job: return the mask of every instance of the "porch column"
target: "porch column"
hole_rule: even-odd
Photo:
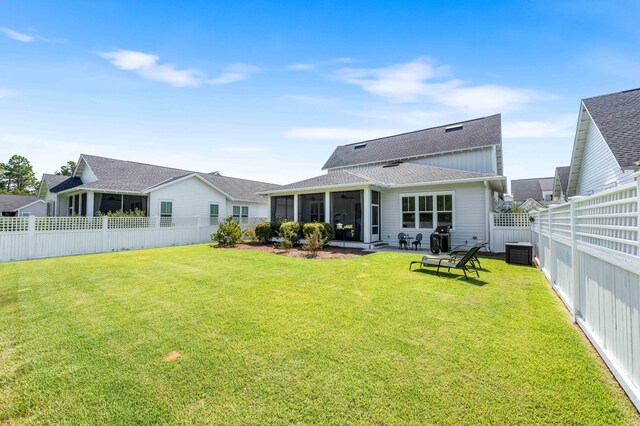
[[[87,191],[87,200],[85,216],[88,217],[93,217],[94,215],[94,200],[95,196],[93,191],[89,191],[88,193]]]
[[[299,219],[298,214],[299,208],[298,203],[299,199],[299,195],[298,194],[294,194],[293,203],[293,221],[298,221]]]
[[[362,210],[363,216],[362,220],[363,242],[371,242],[371,187],[366,187],[363,192],[363,206]]]
[[[268,195],[267,198],[267,213],[266,220],[267,222],[271,222],[274,218],[272,218],[272,210],[271,206],[272,200],[270,195]]]
[[[331,194],[329,191],[325,191],[325,201],[324,205],[325,213],[325,223],[330,223],[333,227],[333,218],[331,218],[331,205],[330,207],[331,199]]]

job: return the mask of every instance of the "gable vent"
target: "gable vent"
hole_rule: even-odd
[[[463,125],[461,124],[457,125],[453,125],[445,128],[445,132],[449,132],[461,130],[463,129]]]
[[[362,144],[358,144],[354,146],[354,149],[360,149],[365,148],[367,144],[365,143],[360,143]]]

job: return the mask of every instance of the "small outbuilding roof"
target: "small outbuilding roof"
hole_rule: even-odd
[[[38,197],[29,195],[3,194],[0,194],[0,213],[5,212],[15,212],[20,209],[35,203],[41,201]]]
[[[535,178],[512,180],[511,183],[511,192],[515,202],[524,202],[530,198],[540,202],[544,201],[543,191],[552,191],[553,189],[554,177],[547,177],[543,178]]]

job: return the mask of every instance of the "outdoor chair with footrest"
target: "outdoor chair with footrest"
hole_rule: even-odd
[[[451,256],[440,258],[436,258],[425,256],[419,261],[412,261],[410,264],[410,271],[413,264],[420,264],[420,267],[427,266],[433,266],[437,267],[436,275],[439,276],[440,268],[447,268],[448,272],[452,269],[459,269],[463,270],[466,279],[468,280],[467,271],[471,272],[474,271],[479,278],[479,272],[472,259],[481,248],[481,244],[476,244],[461,257],[457,256]]]

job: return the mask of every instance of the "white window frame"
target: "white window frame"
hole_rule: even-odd
[[[220,206],[221,205],[217,202],[209,202],[209,224],[211,225],[215,225],[219,224]],[[211,212],[212,205],[217,207],[217,214],[214,216]]]
[[[438,219],[437,196],[440,195],[452,195],[452,225],[451,232],[454,232],[456,228],[456,198],[455,191],[438,191],[436,192],[427,192],[405,193],[401,193],[398,200],[400,208],[399,224],[400,232],[404,230],[413,231],[433,231],[438,225]],[[419,196],[429,196],[433,197],[433,228],[419,228]],[[402,199],[405,197],[415,197],[415,220],[413,228],[403,228],[403,213]]]
[[[173,208],[174,200],[170,199],[160,199],[159,201],[159,205],[158,216],[160,221],[160,225],[163,226],[172,226],[173,222],[174,215],[173,214]],[[165,203],[171,203],[171,215],[169,216],[163,216],[162,209],[162,204]]]
[[[235,220],[239,222],[240,223],[248,223],[249,213],[249,206],[247,205],[233,205],[232,208],[232,214],[233,220]],[[240,209],[240,214],[236,216],[235,211],[236,207]],[[246,215],[242,214],[244,209],[246,209]],[[235,218],[238,217],[238,219]]]

